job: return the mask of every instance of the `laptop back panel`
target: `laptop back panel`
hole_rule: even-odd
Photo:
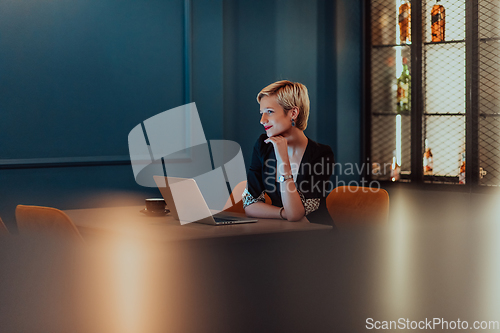
[[[171,211],[173,216],[183,224],[194,222],[206,224],[218,225],[227,224],[242,223],[257,222],[257,220],[245,217],[233,216],[229,214],[223,214],[223,220],[216,222],[205,200],[194,179],[158,176],[154,176],[155,181],[158,186],[160,191],[166,202],[168,207]]]
[[[174,217],[181,222],[182,225],[194,222],[201,222],[209,224],[215,224],[211,213],[201,193],[198,188],[194,179],[171,177],[155,176],[154,178],[159,188],[161,193],[165,200]]]

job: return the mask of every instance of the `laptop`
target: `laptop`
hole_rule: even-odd
[[[189,223],[194,222],[213,225],[222,225],[248,223],[257,222],[257,219],[249,218],[245,216],[239,216],[224,212],[219,212],[215,214],[210,210],[195,180],[190,178],[167,177],[161,176],[154,176],[154,179],[173,217],[183,225]],[[175,192],[175,199],[173,194]]]

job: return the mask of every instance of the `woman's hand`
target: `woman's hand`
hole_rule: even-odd
[[[288,144],[286,139],[282,136],[275,136],[267,138],[264,142],[273,144],[276,157],[277,157],[277,167],[278,175],[287,175],[292,174],[292,172],[288,154]]]
[[[284,163],[289,163],[288,148],[287,140],[283,137],[283,136],[279,135],[278,136],[274,136],[267,138],[269,139],[264,140],[265,143],[269,143],[271,142],[273,144],[276,156]]]

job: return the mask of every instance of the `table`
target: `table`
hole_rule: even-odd
[[[291,222],[275,219],[260,219],[255,223],[249,223],[217,226],[195,223],[182,225],[169,215],[163,216],[149,216],[139,212],[145,207],[139,206],[131,206],[127,207],[114,207],[66,210],[65,212],[72,220],[85,238],[95,235],[116,235],[129,236],[163,242],[243,236],[312,231],[320,232],[333,230],[331,226],[310,223],[307,219],[296,222]]]

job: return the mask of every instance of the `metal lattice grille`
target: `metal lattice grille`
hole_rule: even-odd
[[[397,143],[396,136],[396,130],[397,126],[401,126],[401,161],[400,172],[403,177],[410,174],[411,162],[411,133],[410,129],[411,123],[409,116],[401,116],[401,124],[397,123],[397,115],[390,115],[382,114],[372,116],[372,149],[373,175],[374,179],[383,180],[390,180],[392,176],[393,162],[394,153]]]
[[[412,171],[417,171],[412,179],[420,182],[462,184],[468,179],[472,185],[500,186],[500,0],[371,0],[371,55],[370,59],[371,127],[370,157],[373,164],[372,177],[379,180],[394,180],[395,169],[402,180],[409,180]],[[402,73],[406,61],[412,79],[404,78],[410,86],[408,97],[414,94],[413,105],[410,101],[402,108],[401,101]],[[415,60],[422,56],[421,63],[414,64],[415,74],[411,69],[412,51]],[[411,111],[411,104],[418,109]]]
[[[492,185],[496,186],[500,185],[500,1],[496,0],[481,0],[479,3],[479,74],[479,147],[480,185]]]
[[[423,158],[424,178],[425,182],[442,183],[459,183],[459,177],[462,155],[465,151],[466,133],[465,129],[466,117],[466,59],[465,26],[465,1],[456,0],[450,1],[444,1],[425,0],[422,6],[423,46],[423,68],[422,72],[423,92],[423,126],[422,141],[424,145],[422,149]],[[426,169],[425,165],[429,163],[428,158],[432,153],[432,170]],[[435,15],[440,15],[436,20]]]
[[[433,155],[433,171],[432,175],[426,175],[426,180],[437,182],[458,182],[459,173],[461,158],[461,153],[465,151],[465,116],[448,116],[431,115],[425,117],[426,132],[427,132],[428,147],[431,147],[431,151]]]
[[[402,179],[409,178],[411,167],[411,124],[409,112],[398,114],[397,103],[397,81],[403,70],[403,58],[407,59],[407,65],[411,74],[411,53],[409,40],[402,42],[399,21],[400,15],[399,11],[401,2],[393,0],[373,0],[371,4],[371,25],[372,29],[371,72],[372,81],[371,85],[371,146],[372,178],[380,180],[390,180],[396,172]]]

